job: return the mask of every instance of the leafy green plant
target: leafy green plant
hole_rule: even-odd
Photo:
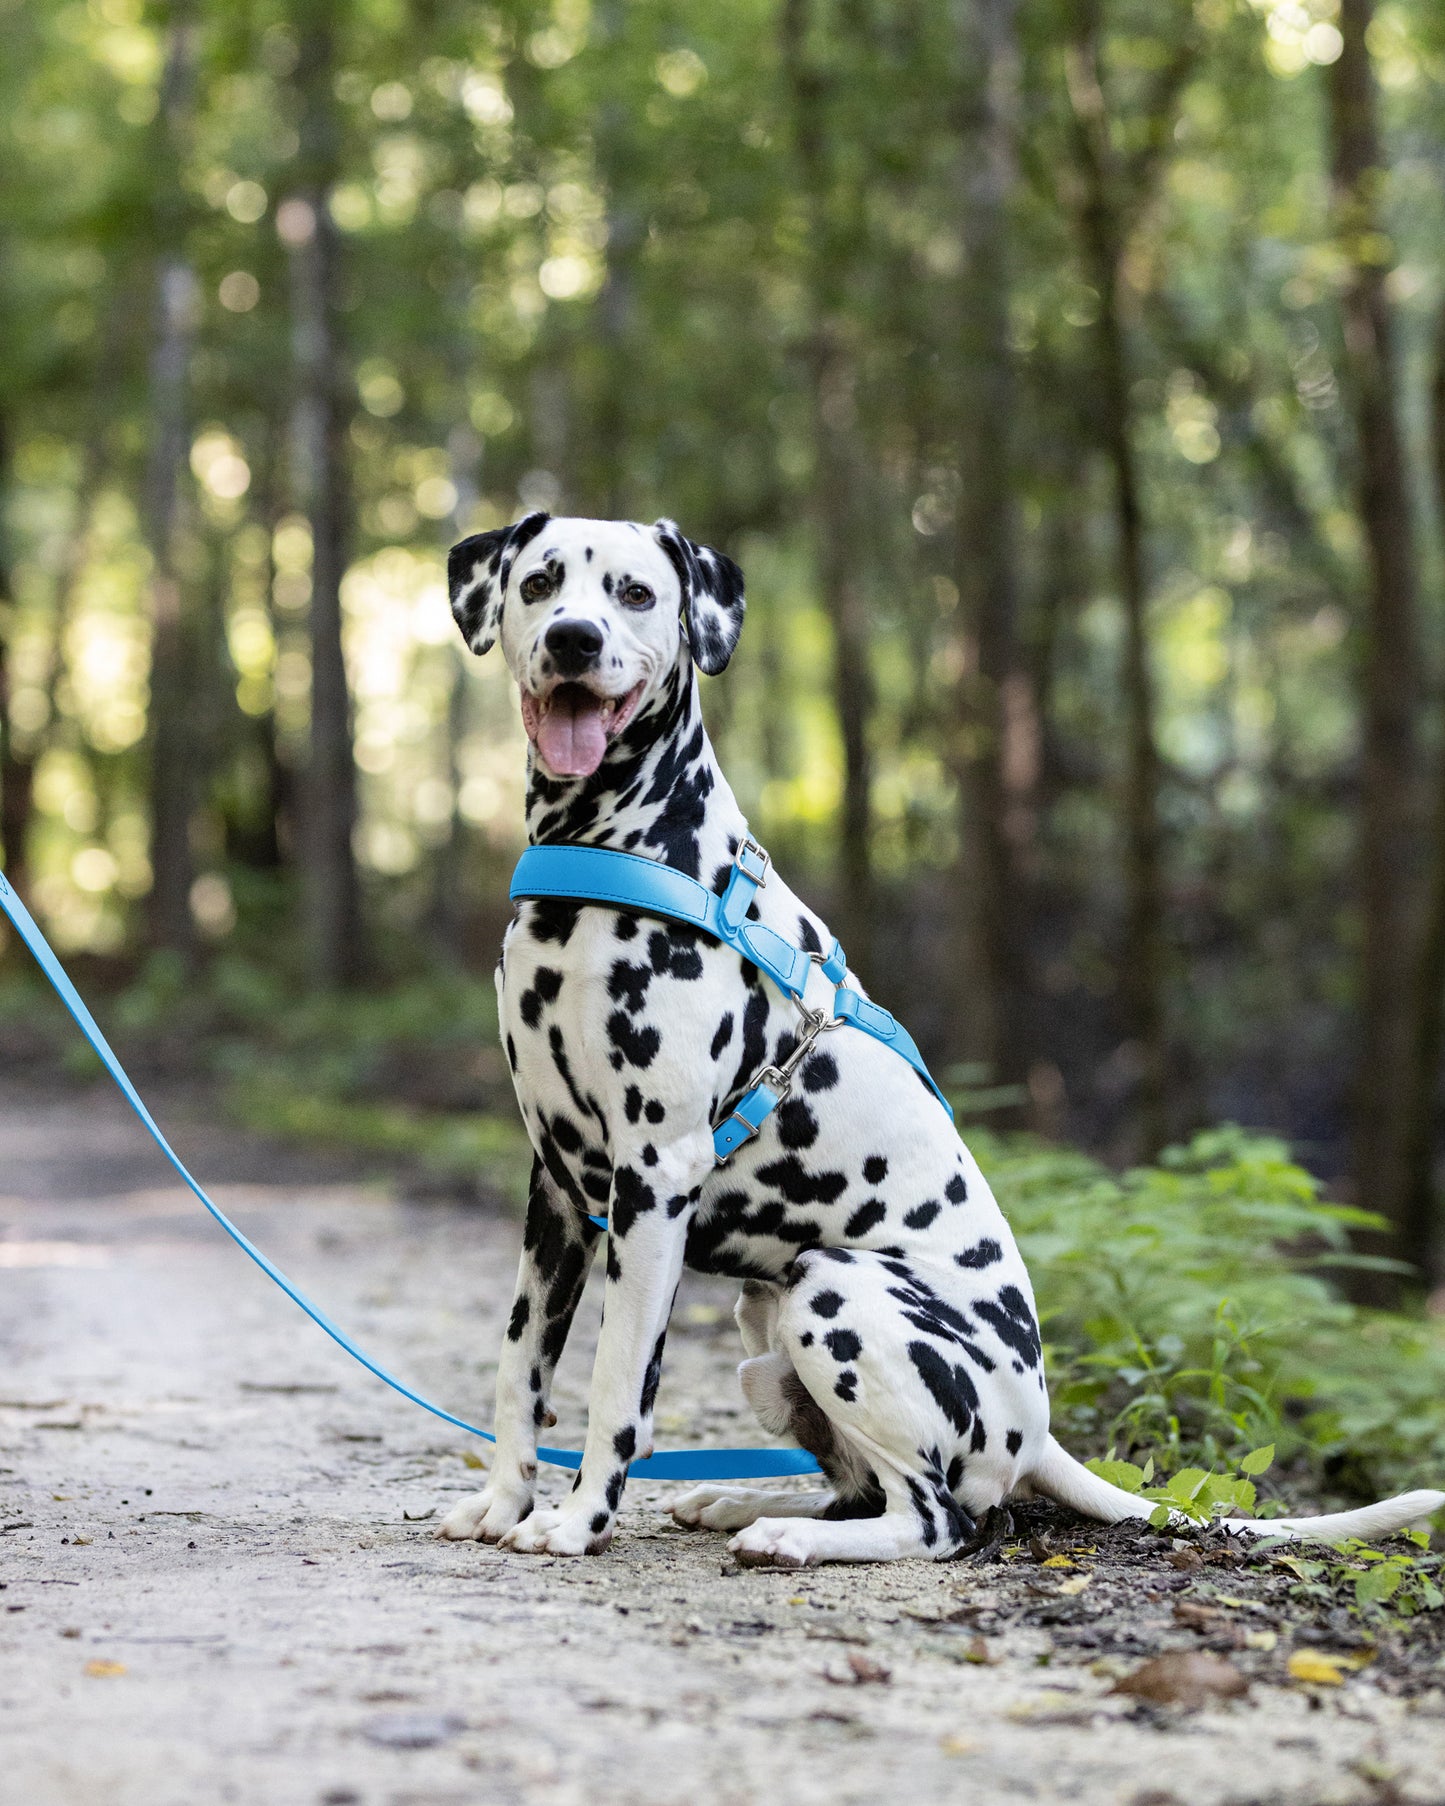
[[[1174,1512],[1201,1524],[1231,1512],[1252,1514],[1258,1509],[1254,1478],[1267,1470],[1275,1458],[1272,1444],[1246,1454],[1238,1465],[1238,1474],[1218,1473],[1195,1467],[1180,1468],[1161,1486],[1150,1486],[1156,1469],[1152,1456],[1142,1466],[1110,1456],[1085,1462],[1091,1471],[1127,1492],[1158,1503],[1149,1520],[1156,1528],[1168,1525]]]
[[[1289,1464],[1307,1456],[1318,1474],[1347,1462],[1357,1493],[1439,1482],[1445,1471],[1445,1324],[1422,1317],[1367,1311],[1343,1301],[1332,1281],[1343,1266],[1366,1263],[1350,1249],[1352,1232],[1377,1226],[1371,1214],[1323,1201],[1316,1181],[1274,1140],[1227,1127],[1207,1132],[1148,1167],[1118,1176],[1084,1155],[1022,1138],[970,1131],[969,1141],[1013,1226],[1037,1292],[1058,1432],[1087,1450],[1148,1451],[1160,1471],[1233,1469],[1251,1451],[1272,1443]]]

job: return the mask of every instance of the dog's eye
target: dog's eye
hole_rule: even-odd
[[[623,589],[621,599],[629,606],[640,608],[650,605],[654,599],[654,593],[648,586],[640,582],[631,582]]]
[[[520,593],[523,599],[529,602],[541,600],[551,594],[553,586],[551,578],[547,572],[538,570],[528,574],[521,582]]]

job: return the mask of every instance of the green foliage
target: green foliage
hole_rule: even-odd
[[[1349,1253],[1349,1233],[1374,1224],[1369,1214],[1322,1201],[1317,1184],[1275,1140],[1221,1128],[1166,1153],[1159,1165],[1117,1176],[1083,1154],[977,1132],[970,1141],[1017,1235],[1037,1291],[1059,1431],[1085,1448],[1147,1449],[1178,1482],[1180,1468],[1239,1470],[1238,1488],[1262,1474],[1267,1443],[1293,1458],[1351,1464],[1351,1482],[1361,1492],[1438,1481],[1445,1468],[1445,1329],[1433,1321],[1354,1308],[1339,1297],[1331,1277],[1359,1258]]]
[[[1207,1523],[1217,1516],[1255,1513],[1257,1504],[1256,1490],[1251,1477],[1267,1470],[1274,1458],[1273,1444],[1251,1452],[1238,1463],[1239,1475],[1212,1473],[1196,1467],[1181,1468],[1162,1486],[1150,1487],[1155,1465],[1151,1457],[1142,1469],[1131,1462],[1111,1458],[1087,1460],[1086,1466],[1109,1482],[1134,1495],[1159,1502],[1149,1521],[1157,1527],[1165,1527],[1176,1512],[1195,1522]]]
[[[1288,1570],[1297,1578],[1290,1597],[1324,1610],[1342,1607],[1369,1625],[1390,1618],[1406,1618],[1441,1608],[1445,1598],[1438,1581],[1445,1556],[1429,1554],[1429,1539],[1423,1533],[1405,1533],[1388,1549],[1376,1549],[1354,1538],[1322,1554],[1275,1553],[1273,1563]],[[1410,1548],[1397,1546],[1402,1539]]]

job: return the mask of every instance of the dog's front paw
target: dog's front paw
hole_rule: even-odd
[[[791,1568],[800,1568],[816,1563],[818,1556],[815,1544],[815,1525],[807,1520],[761,1518],[733,1538],[727,1547],[741,1566],[768,1565]]]
[[[572,1556],[602,1553],[612,1541],[613,1519],[603,1512],[605,1522],[601,1528],[596,1528],[597,1514],[580,1513],[562,1508],[540,1508],[533,1511],[501,1539],[501,1547],[520,1553],[545,1553]]]
[[[438,1526],[435,1535],[441,1540],[476,1540],[495,1544],[525,1517],[531,1505],[531,1491],[523,1487],[507,1487],[495,1482],[479,1492],[466,1496],[449,1511]]]

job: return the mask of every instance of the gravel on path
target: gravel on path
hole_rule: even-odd
[[[1135,1806],[1425,1802],[1445,1798],[1445,1693],[1396,1696],[1365,1668],[1331,1689],[1292,1682],[1268,1611],[1227,1567],[1171,1565],[1168,1539],[1037,1516],[1046,1544],[1017,1543],[988,1565],[908,1563],[790,1573],[734,1569],[721,1536],[676,1530],[662,1512],[670,1487],[632,1487],[613,1549],[600,1559],[529,1558],[432,1540],[435,1518],[476,1482],[480,1446],[389,1393],[336,1349],[233,1249],[161,1165],[122,1106],[102,1089],[57,1096],[0,1084],[0,1798],[17,1806],[447,1806],[632,1802],[660,1806],[1023,1800]],[[486,1419],[494,1361],[513,1281],[519,1227],[502,1213],[420,1201],[206,1123],[193,1112],[175,1138],[224,1209],[379,1358],[451,1408]],[[689,1276],[674,1320],[658,1420],[662,1444],[755,1440],[736,1382],[731,1286]],[[1159,1650],[1220,1650],[1251,1685],[1246,1698],[1187,1714],[1113,1689]],[[597,1298],[588,1298],[558,1380],[559,1442],[580,1438]]]

